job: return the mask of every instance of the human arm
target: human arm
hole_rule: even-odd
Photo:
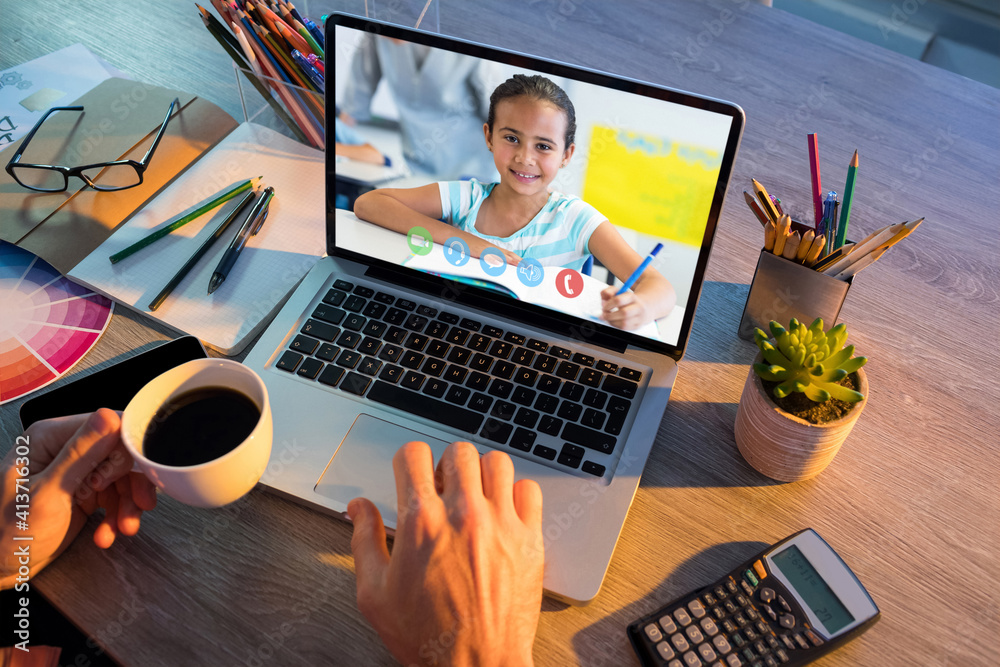
[[[355,160],[381,165],[385,164],[385,158],[371,143],[357,144],[358,145],[335,142],[335,156],[341,156]]]
[[[387,548],[385,531],[378,509],[362,497],[350,502],[347,511],[354,524],[352,547],[356,565],[358,606],[399,662],[404,664],[475,665],[482,667],[532,665],[532,647],[540,612],[543,570],[542,501],[540,487],[532,480],[515,481],[511,457],[496,450],[480,457],[474,446],[464,441],[448,446],[435,471],[429,446],[421,442],[409,442],[394,457],[398,507],[397,527],[391,556]]]
[[[101,549],[110,547],[118,535],[133,535],[138,531],[142,512],[154,509],[156,502],[155,488],[141,473],[130,473],[133,461],[120,439],[120,418],[113,410],[101,409],[96,412],[42,421],[32,425],[18,438],[1,464],[3,523],[0,527],[0,543],[4,552],[0,558],[0,587],[7,588],[18,582],[19,559],[14,555],[18,547],[28,544],[30,571],[32,577],[65,550],[82,528],[90,514],[100,507],[105,509],[105,516],[94,532],[94,541]],[[15,541],[14,536],[32,536],[31,541]]]
[[[512,252],[498,247],[479,236],[466,232],[441,221],[443,214],[439,187],[435,184],[406,189],[381,188],[364,193],[355,201],[354,212],[359,218],[405,235],[413,228],[419,226],[425,228],[431,235],[434,242],[442,245],[453,236],[464,240],[469,247],[471,256],[480,257],[487,248],[494,248],[503,253],[509,264],[517,265],[522,258]]]
[[[676,303],[676,294],[671,284],[652,266],[645,269],[631,289],[620,295],[616,295],[620,288],[611,286],[602,291],[602,317],[611,325],[624,330],[632,330],[668,315]],[[590,238],[589,249],[600,262],[623,283],[642,262],[643,258],[628,245],[610,222],[606,221],[599,225]]]

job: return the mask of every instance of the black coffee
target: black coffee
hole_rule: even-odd
[[[217,459],[237,447],[253,430],[260,418],[260,410],[250,398],[235,390],[223,387],[204,387],[176,396],[159,409],[147,428],[143,441],[143,454],[152,461],[169,466],[193,466]]]

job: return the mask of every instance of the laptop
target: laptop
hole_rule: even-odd
[[[405,234],[359,219],[340,195],[358,185],[357,178],[338,179],[343,160],[326,151],[327,253],[301,282],[243,362],[263,377],[272,403],[274,432],[272,456],[262,483],[273,492],[339,517],[351,499],[363,495],[377,504],[391,534],[397,517],[392,458],[399,447],[410,440],[427,441],[438,458],[449,443],[466,439],[483,452],[496,448],[512,456],[517,477],[538,481],[544,498],[545,590],[552,598],[583,605],[598,594],[656,435],[690,333],[715,231],[744,124],[743,110],[730,103],[464,41],[336,13],[325,24],[336,75],[328,74],[327,108],[332,110],[352,83],[353,59],[379,39],[420,52],[419,76],[430,82],[448,79],[437,67],[472,66],[488,91],[515,73],[546,76],[566,91],[577,111],[576,152],[550,188],[592,204],[644,258],[656,243],[664,244],[651,265],[674,287],[677,305],[665,316],[629,332],[600,320],[600,290],[627,280],[598,266],[570,267],[523,262],[515,267],[484,251],[479,258],[458,243],[437,243],[417,227]],[[354,131],[376,137],[379,149],[399,160],[420,141],[402,136],[407,104],[396,104],[397,124],[357,124]],[[414,187],[449,179],[411,163],[407,179],[383,186]],[[477,139],[453,138],[474,151],[487,151],[481,129]],[[461,123],[443,116],[443,133]]]

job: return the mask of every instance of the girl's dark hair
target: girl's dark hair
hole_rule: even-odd
[[[515,74],[495,89],[491,95],[487,121],[487,126],[492,134],[495,117],[495,108],[497,103],[505,99],[526,96],[533,99],[551,103],[560,109],[566,114],[567,122],[565,137],[565,144],[567,148],[574,143],[576,126],[574,106],[565,91],[550,80],[540,75],[527,76],[522,74]]]

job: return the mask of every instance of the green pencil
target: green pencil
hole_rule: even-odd
[[[838,248],[844,245],[847,232],[854,187],[855,185],[859,163],[858,158],[858,151],[856,150],[849,166],[842,205],[839,224],[836,231],[835,248]]]
[[[110,262],[114,264],[140,250],[220,205],[243,192],[256,186],[262,177],[257,177],[248,180],[223,193],[192,212],[181,217],[124,249],[110,256]]]

